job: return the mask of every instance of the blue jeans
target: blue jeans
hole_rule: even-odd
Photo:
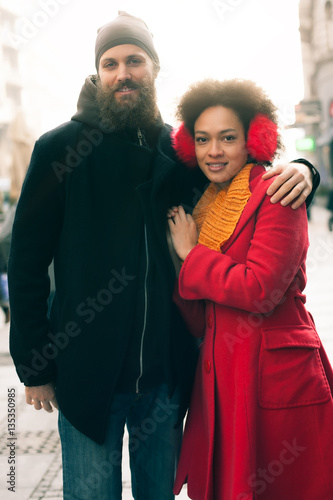
[[[62,447],[64,494],[64,500],[122,500],[122,474],[121,470],[124,427],[127,425],[129,437],[129,447],[132,493],[135,500],[174,500],[172,491],[182,434],[182,426],[174,427],[178,419],[179,405],[178,391],[170,400],[167,395],[167,388],[164,384],[149,392],[142,394],[125,393],[115,395],[112,403],[105,443],[100,446],[74,428],[59,411],[59,430]]]

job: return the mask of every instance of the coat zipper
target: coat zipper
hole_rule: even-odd
[[[146,330],[147,315],[148,303],[147,282],[149,266],[149,258],[147,238],[147,232],[146,225],[144,225],[145,245],[146,264],[146,268],[144,284],[144,316],[142,332],[141,338],[140,355],[140,373],[137,379],[136,384],[136,393],[139,393],[139,382],[143,374],[143,347]]]
[[[137,129],[137,134],[139,142],[139,145],[142,146],[143,146],[143,135],[140,128]]]

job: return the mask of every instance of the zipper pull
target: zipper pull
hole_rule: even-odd
[[[143,140],[144,138],[140,128],[137,129],[137,134],[139,142],[139,145],[142,146],[143,146]]]

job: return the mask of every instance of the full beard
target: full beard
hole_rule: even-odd
[[[97,91],[96,98],[103,127],[111,131],[117,131],[140,127],[144,129],[155,123],[158,116],[158,110],[156,100],[156,92],[154,80],[144,81],[137,83],[129,82],[118,84],[114,86],[103,86],[98,76],[96,81]],[[118,100],[114,93],[125,85],[130,88],[137,89],[139,91],[135,100],[130,96],[125,96]]]

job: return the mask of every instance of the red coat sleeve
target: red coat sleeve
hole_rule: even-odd
[[[282,297],[304,263],[308,246],[307,220],[305,203],[296,210],[276,204],[272,204],[269,197],[265,196],[256,214],[256,221],[251,241],[240,232],[234,245],[247,245],[248,249],[245,262],[237,262],[228,255],[210,249],[200,244],[196,245],[186,258],[179,276],[179,291],[182,298],[194,300],[208,299],[216,303],[256,313],[261,312],[260,305],[265,299],[271,298],[272,294],[278,294]]]
[[[201,300],[197,301],[183,299],[179,293],[178,279],[175,285],[173,296],[173,300],[179,309],[187,327],[190,333],[194,336],[199,338],[204,336],[205,332],[206,323],[205,316],[205,301]]]

